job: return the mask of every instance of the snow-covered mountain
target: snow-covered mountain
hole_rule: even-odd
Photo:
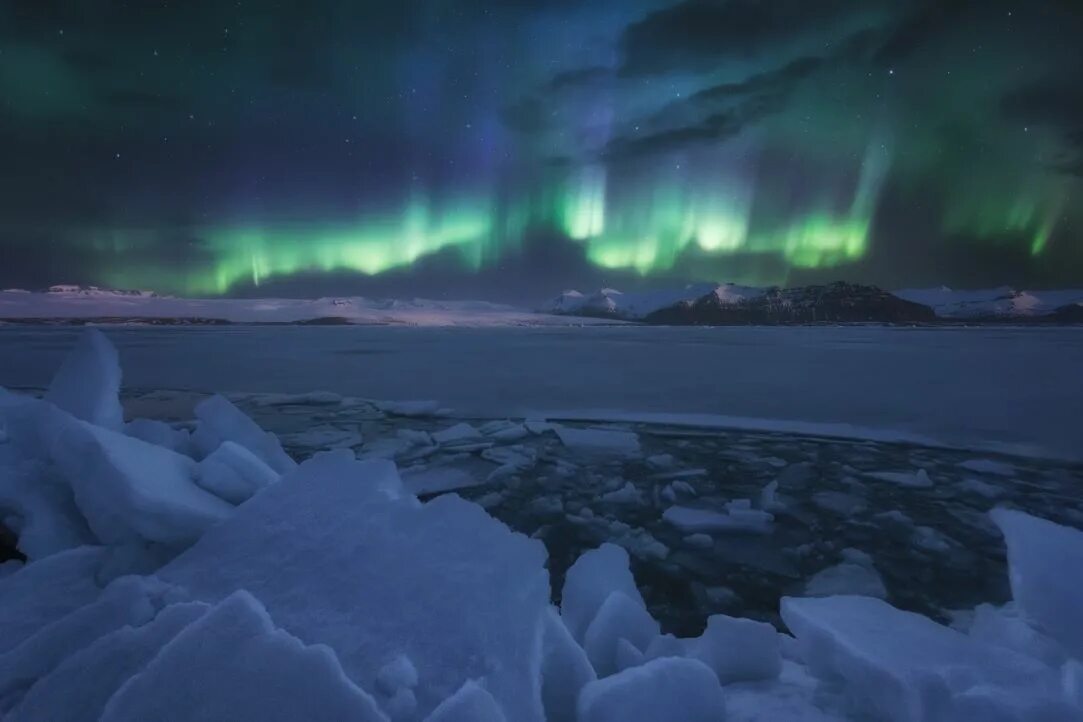
[[[956,290],[942,286],[937,288],[900,290],[893,293],[900,298],[929,306],[942,318],[959,319],[1033,318],[1053,315],[1059,309],[1083,303],[1083,289],[1023,291],[1004,286],[991,289],[969,290]]]
[[[360,297],[345,297],[310,299],[191,299],[160,295],[147,291],[117,291],[93,287],[53,286],[46,292],[0,291],[0,321],[190,324],[254,323],[327,324],[395,324],[425,326],[578,325],[605,321],[544,314],[512,306],[481,301],[459,301],[372,299]]]
[[[733,298],[760,295],[767,289],[739,286],[732,284],[698,283],[678,288],[626,293],[610,288],[605,288],[588,296],[575,290],[565,291],[540,309],[545,313],[566,314],[637,320],[643,319],[651,313],[684,300],[693,300],[709,293],[715,292],[728,295]]]
[[[548,313],[673,323],[769,323],[823,320],[851,321],[918,322],[941,320],[1046,322],[1077,323],[1083,318],[1083,290],[1018,291],[1008,287],[980,290],[955,290],[945,287],[887,292],[872,286],[844,283],[788,288],[744,286],[730,283],[724,284],[701,283],[674,289],[628,293],[609,288],[587,295],[575,290],[566,291],[548,303],[542,310]],[[914,306],[931,308],[931,316]]]

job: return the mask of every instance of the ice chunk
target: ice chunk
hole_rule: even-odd
[[[303,447],[309,449],[322,449],[349,448],[361,445],[363,441],[362,435],[355,429],[345,429],[329,424],[322,424],[298,432],[283,436],[281,440],[291,447]]]
[[[853,699],[891,722],[970,719],[963,714],[967,703],[959,696],[983,687],[1011,690],[1017,707],[1023,708],[1049,691],[1051,671],[1044,664],[1010,651],[985,645],[919,615],[895,609],[884,602],[870,597],[838,596],[820,599],[784,598],[781,605],[782,618],[797,638],[799,651],[813,673],[824,679],[841,679]],[[1034,717],[1007,716],[1003,719],[1030,720]]]
[[[1031,622],[1020,614],[1019,610],[1012,605],[1001,608],[996,608],[988,604],[980,604],[973,612],[973,616],[966,631],[973,638],[982,642],[1014,650],[1043,661],[1051,667],[1057,667],[1065,663],[1065,653],[1056,640],[1050,638],[1033,627]]]
[[[279,475],[248,449],[232,441],[224,441],[217,449],[199,463],[195,475],[195,482],[205,490],[232,504],[241,504],[265,486],[278,481]]]
[[[376,676],[376,686],[380,691],[389,696],[394,694],[401,688],[412,689],[418,685],[418,674],[416,668],[407,656],[399,655],[381,667]]]
[[[119,400],[121,373],[117,352],[115,348],[102,332],[94,328],[86,328],[72,350],[62,363],[45,395],[45,399],[78,418],[96,425],[119,431],[123,425],[123,413]]]
[[[682,722],[720,722],[726,718],[723,692],[714,673],[698,660],[666,657],[657,659],[589,684],[582,691],[578,706],[580,722],[671,722],[678,719]]]
[[[150,622],[140,627],[124,626],[102,637],[69,657],[48,675],[32,686],[10,717],[14,722],[54,722],[64,720],[92,722],[98,720],[109,698],[131,677],[143,669],[165,644],[184,628],[204,614],[210,606],[200,603],[178,603],[166,607]]]
[[[16,646],[42,628],[97,598],[103,588],[96,579],[109,553],[101,547],[83,547],[62,552],[25,566],[15,573],[0,580],[0,602],[3,611],[0,615],[0,655]]]
[[[617,545],[606,543],[595,549],[583,553],[567,571],[562,591],[561,616],[575,640],[582,641],[588,627],[609,595],[616,591],[622,592],[630,599],[645,608],[644,602],[629,568],[629,558],[626,550]]]
[[[1071,656],[1083,661],[1083,588],[1078,575],[1083,572],[1083,531],[1064,526],[1014,510],[996,509],[989,513],[1004,535],[1007,546],[1010,581],[1014,600],[1026,614],[1048,634],[1061,642]]]
[[[191,440],[189,431],[182,428],[176,428],[167,423],[157,420],[138,418],[126,423],[123,430],[129,436],[187,455],[191,453]]]
[[[1015,476],[1017,472],[1014,466],[1003,462],[989,459],[972,459],[957,464],[961,468],[978,473],[1008,477]]]
[[[122,434],[80,422],[64,429],[54,449],[54,459],[71,486],[76,503],[97,538],[106,544],[124,544],[143,540],[176,546],[191,544],[209,527],[228,516],[234,507],[194,484],[196,465],[191,459],[171,451]]]
[[[781,669],[779,635],[770,624],[718,614],[708,617],[707,626],[701,637],[686,641],[687,655],[701,661],[713,670],[721,684],[729,684],[735,682],[768,680],[777,678]]]
[[[585,653],[571,635],[555,608],[550,607],[544,619],[542,661],[541,667],[542,685],[542,700],[547,722],[576,722],[576,702],[582,687],[598,678]]]
[[[194,409],[199,423],[192,437],[194,448],[200,456],[207,456],[219,447],[223,441],[233,441],[247,448],[278,473],[285,473],[296,467],[296,463],[284,452],[278,439],[274,435],[264,431],[250,418],[222,395],[214,395],[200,402]]]
[[[652,468],[659,469],[665,469],[672,468],[676,463],[675,458],[669,454],[656,454],[647,457],[645,460]]]
[[[276,629],[265,609],[249,594],[238,591],[175,636],[147,666],[110,699],[101,717],[102,722],[143,722],[147,720],[194,721],[207,719],[293,722],[300,719],[339,720],[387,722],[371,697],[348,680],[332,651],[324,645],[308,646],[284,631]]]
[[[485,438],[478,430],[468,423],[462,422],[445,429],[432,433],[431,436],[434,442],[442,446],[459,444],[465,442],[474,442]]]
[[[933,483],[925,469],[919,469],[915,472],[897,472],[893,471],[877,472],[868,472],[866,476],[901,486],[915,488],[926,488],[931,487]]]
[[[13,695],[30,687],[33,682],[46,675],[70,655],[106,634],[126,625],[138,626],[150,620],[156,613],[164,585],[135,577],[125,577],[116,581],[104,590],[97,600],[76,610],[43,628],[0,656],[0,700],[11,700]]]
[[[584,649],[599,678],[611,675],[619,670],[617,659],[618,642],[624,638],[640,651],[646,650],[660,631],[659,623],[651,617],[640,601],[635,601],[620,591],[614,591],[606,599],[589,625],[584,635]]]
[[[636,486],[629,481],[617,490],[611,491],[606,493],[601,496],[601,501],[609,503],[632,505],[643,505],[645,502],[642,492],[639,491]]]
[[[41,461],[17,460],[7,448],[0,451],[0,510],[7,514],[6,525],[18,534],[17,548],[31,561],[43,558],[55,553],[95,542],[94,537],[76,506],[69,486]]]
[[[555,431],[558,427],[558,425],[542,420],[524,420],[524,426],[528,431],[528,432],[535,435],[540,435],[550,431]]]
[[[779,482],[775,480],[767,484],[761,491],[759,502],[760,509],[770,512],[775,512],[785,510],[785,506],[778,497],[778,493]]]
[[[189,590],[195,598],[214,602],[241,588],[260,598],[277,624],[306,643],[325,643],[335,650],[347,675],[365,689],[374,689],[377,672],[391,659],[404,654],[415,664],[421,684],[415,691],[419,718],[429,713],[448,693],[470,679],[484,679],[486,688],[515,722],[539,722],[543,717],[540,688],[541,630],[550,592],[543,544],[511,532],[477,505],[448,494],[421,505],[412,495],[394,494],[395,468],[389,461],[355,461],[347,450],[319,454],[236,509],[228,521],[209,530],[197,543],[159,571],[159,576]]]
[[[685,536],[683,540],[686,545],[697,548],[706,549],[714,548],[714,540],[710,535],[703,533],[695,533]]]
[[[638,457],[641,452],[638,437],[635,433],[628,431],[589,428],[584,429],[561,426],[556,428],[556,432],[564,446],[574,453],[589,457]]]
[[[838,595],[859,595],[885,599],[888,593],[880,574],[870,566],[845,562],[822,570],[807,581],[804,596],[819,597]]]
[[[437,401],[429,400],[408,400],[404,401],[374,401],[373,404],[381,411],[390,415],[409,417],[425,417],[446,415],[447,410],[442,408]]]
[[[507,722],[507,718],[491,694],[473,680],[468,680],[451,696],[446,699],[426,718],[424,722]]]
[[[983,497],[992,499],[1003,495],[1004,490],[997,486],[981,480],[973,478],[967,478],[955,485],[957,489],[964,492],[976,494]]]
[[[692,532],[723,532],[768,534],[772,532],[773,514],[760,510],[732,507],[723,512],[680,506],[670,506],[663,514],[663,519],[683,531]]]

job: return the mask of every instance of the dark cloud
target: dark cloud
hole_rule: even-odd
[[[957,24],[964,12],[975,7],[975,0],[925,0],[918,8],[907,15],[897,24],[889,29],[884,40],[874,54],[873,61],[879,65],[886,67],[903,61],[939,34]]]
[[[712,86],[698,92],[691,97],[691,102],[702,102],[729,99],[745,95],[767,92],[777,93],[786,92],[796,83],[809,77],[823,66],[825,60],[820,57],[801,57],[778,69],[753,75],[741,81],[726,83]]]
[[[818,57],[802,57],[774,70],[753,75],[743,80],[711,86],[664,107],[643,123],[651,131],[642,135],[620,136],[610,141],[605,152],[606,158],[619,159],[647,155],[655,152],[673,150],[682,146],[724,141],[737,135],[749,126],[785,108],[788,96],[795,87],[822,67],[825,60]]]
[[[616,161],[652,155],[656,153],[680,149],[690,145],[722,142],[739,134],[747,127],[778,110],[778,98],[765,97],[730,110],[713,113],[690,125],[658,131],[641,136],[621,136],[608,143],[603,154],[605,159]]]
[[[1079,79],[1083,77],[1083,62],[1077,72],[1068,72],[1045,78],[1027,86],[1019,88],[1005,95],[1001,103],[1001,110],[1008,119],[1023,124],[1048,126],[1060,134],[1064,146],[1063,153],[1048,164],[1055,170],[1072,175],[1083,176],[1083,94],[1079,89]]]
[[[549,91],[558,92],[569,89],[591,86],[597,83],[610,80],[614,77],[614,69],[604,66],[590,66],[557,73],[546,86]]]
[[[627,76],[675,71],[711,69],[723,60],[753,56],[773,45],[825,32],[832,37],[849,34],[838,21],[848,13],[862,7],[862,0],[773,0],[769,2],[758,0],[687,0],[655,12],[625,29],[621,43],[623,61],[621,72]]]

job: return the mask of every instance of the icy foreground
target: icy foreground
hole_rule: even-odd
[[[56,383],[45,400],[0,392],[0,510],[29,562],[0,564],[0,717],[6,720],[332,720],[460,722],[758,721],[763,722],[957,722],[961,720],[1068,722],[1083,718],[1083,532],[1003,508],[991,516],[1006,538],[1014,602],[1002,609],[980,606],[967,629],[949,628],[870,596],[786,598],[781,609],[789,634],[757,621],[713,615],[701,636],[685,640],[663,633],[643,602],[623,548],[608,544],[583,554],[567,572],[558,609],[551,604],[546,549],[541,542],[512,532],[479,506],[448,493],[424,504],[404,484],[393,461],[357,458],[347,449],[319,454],[296,466],[277,441],[221,396],[202,402],[193,434],[145,420],[118,426],[113,412],[120,371],[104,336],[82,342],[58,376],[98,380],[98,388]],[[613,436],[585,443],[590,453],[631,453]],[[756,511],[737,503],[722,517],[728,526]],[[719,525],[677,515],[670,521],[701,529]],[[768,513],[753,524],[757,533],[770,533]],[[452,444],[469,445],[473,439],[462,430]]]

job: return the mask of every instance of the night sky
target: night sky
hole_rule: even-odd
[[[706,280],[789,285],[844,279],[886,286],[1083,285],[1083,4],[1075,0],[615,0],[399,0],[243,0],[4,0],[0,10],[0,285],[32,288],[65,281],[193,295],[379,295],[534,300],[570,287],[634,288]]]

